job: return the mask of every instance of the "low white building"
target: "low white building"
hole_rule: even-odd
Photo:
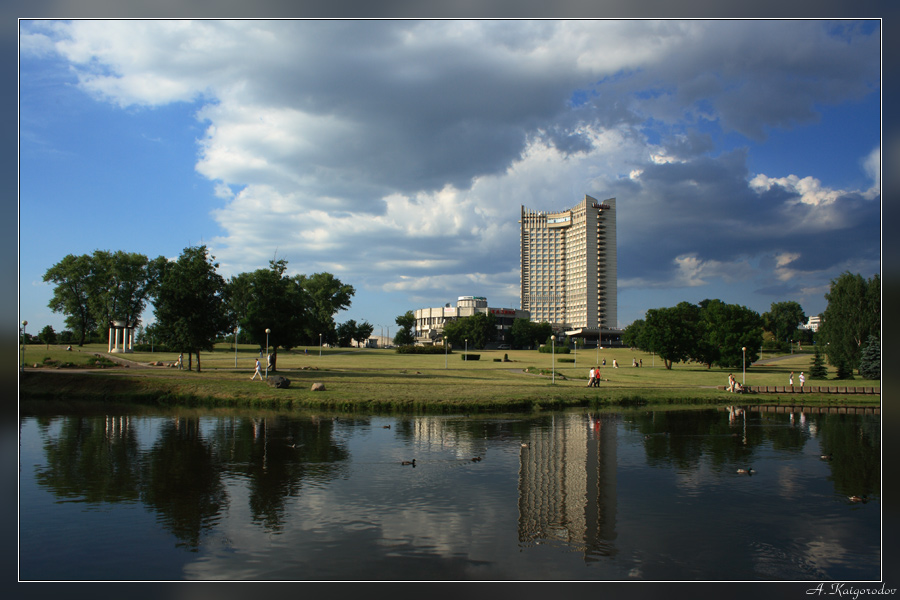
[[[455,306],[448,303],[441,307],[415,309],[415,334],[417,343],[424,344],[442,343],[444,322],[473,316],[478,313],[493,314],[496,320],[498,332],[495,343],[501,344],[510,342],[509,332],[515,319],[519,318],[530,320],[530,311],[512,308],[495,308],[489,307],[486,297],[474,296],[459,296]]]
[[[817,332],[822,322],[822,318],[819,316],[810,316],[807,325],[806,323],[806,328],[814,332]]]

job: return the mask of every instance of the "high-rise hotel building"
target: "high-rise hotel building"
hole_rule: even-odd
[[[604,330],[617,327],[616,202],[614,198],[601,201],[586,195],[583,201],[570,209],[557,212],[534,211],[521,207],[520,261],[521,309],[529,311],[533,322],[548,322],[557,327],[572,329]]]

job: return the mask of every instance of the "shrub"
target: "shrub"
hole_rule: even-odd
[[[461,359],[465,361],[475,361],[480,360],[480,354],[474,354],[468,353],[470,354],[463,354],[461,355]]]
[[[570,354],[570,348],[567,346],[563,346],[557,345],[554,352],[553,345],[547,344],[540,347],[539,350],[540,353]]]
[[[432,345],[426,346],[406,345],[396,347],[396,353],[407,354],[438,354],[453,353],[453,351],[448,349],[447,350],[442,346],[436,346]]]

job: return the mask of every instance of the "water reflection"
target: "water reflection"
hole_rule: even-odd
[[[263,413],[22,417],[21,532],[22,578],[117,579],[114,563],[122,551],[141,553],[139,540],[166,532],[173,539],[142,551],[180,566],[168,571],[150,560],[130,572],[136,579],[225,578],[254,579],[749,579],[877,577],[879,567],[880,417],[847,414],[771,413],[739,406],[714,410],[594,412],[573,411],[527,415],[397,417]],[[105,526],[115,533],[104,541],[89,513],[100,507],[106,514]],[[142,507],[156,522],[143,524],[128,507]],[[698,550],[684,554],[685,537],[695,539]],[[849,502],[852,495],[865,495],[869,506]],[[55,544],[53,558],[41,546],[52,538]],[[57,535],[64,518],[67,537]],[[750,478],[737,472],[753,468]],[[416,466],[400,464],[415,457]]]

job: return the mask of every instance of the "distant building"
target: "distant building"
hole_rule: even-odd
[[[459,296],[455,307],[448,303],[441,307],[416,309],[414,313],[416,318],[415,328],[416,342],[422,344],[443,343],[443,327],[446,322],[472,316],[478,313],[491,314],[495,317],[498,331],[495,342],[499,344],[510,342],[509,331],[515,318],[520,318],[528,320],[530,316],[528,311],[511,308],[495,308],[489,307],[486,297],[474,296]]]
[[[602,328],[604,339],[613,331],[620,332],[617,328],[617,285],[616,198],[599,201],[587,195],[581,203],[569,209],[557,212],[534,211],[521,207],[520,232],[520,297],[522,309],[528,311],[533,322],[548,322],[557,331],[567,331],[567,335],[597,338]]]
[[[822,318],[819,316],[810,316],[807,325],[806,323],[806,328],[814,332],[817,332],[822,322]]]

